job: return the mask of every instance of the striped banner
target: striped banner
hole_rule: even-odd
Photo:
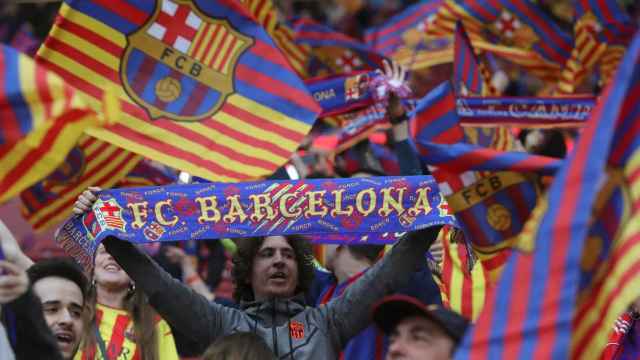
[[[640,92],[640,33],[634,39],[613,83],[607,87],[578,141],[574,151],[556,177],[547,194],[548,198],[540,202],[525,227],[520,241],[532,244],[533,253],[515,253],[511,256],[495,289],[489,296],[477,323],[466,335],[454,359],[601,359],[612,323],[639,294],[637,285],[640,280],[640,185],[640,108],[635,100]]]
[[[454,86],[456,93],[464,96],[475,95],[488,95],[490,86],[487,80],[483,75],[480,69],[480,65],[467,34],[461,22],[457,22],[454,38],[454,72],[453,76]]]
[[[454,35],[457,21],[462,22],[470,37],[475,49],[491,52],[517,64],[545,80],[556,81],[560,68],[570,56],[573,45],[572,37],[567,33],[535,3],[529,0],[508,1],[504,0],[445,0],[427,29],[428,35],[438,37]],[[492,41],[492,37],[497,38],[496,42]],[[492,34],[487,37],[486,32]]]
[[[61,6],[58,19],[39,53],[39,60],[96,101],[101,97],[103,88],[110,84],[117,86],[123,112],[121,122],[107,128],[88,132],[93,136],[173,167],[210,180],[221,181],[247,180],[269,175],[286,161],[313,124],[319,109],[298,77],[261,27],[253,21],[241,6],[231,1],[213,1],[204,3],[197,9],[190,3],[175,4],[169,0],[145,1],[68,0]],[[224,24],[243,45],[243,52],[234,54],[233,72],[227,76],[189,56],[201,43],[193,39],[198,36],[208,36],[204,28],[211,24]],[[188,40],[177,34],[181,31],[194,36]],[[214,21],[209,16],[224,19]],[[225,40],[228,49],[234,48]],[[208,49],[213,52],[221,49]]]
[[[63,164],[47,177],[19,194],[22,201],[22,215],[38,233],[62,222],[71,216],[73,205],[79,195],[90,186],[97,186],[104,189],[112,188],[131,171],[138,163],[142,157],[107,143],[88,136],[83,136],[76,147],[70,151]]]
[[[103,119],[87,106],[79,94],[59,77],[42,66],[38,66],[32,59],[7,46],[0,45],[0,169],[0,203],[7,201],[52,172],[64,159],[84,130],[92,126],[102,125]],[[101,99],[98,107],[102,108]]]

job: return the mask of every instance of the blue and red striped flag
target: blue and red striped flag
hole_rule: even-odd
[[[304,84],[269,36],[240,3],[233,0],[199,2],[197,7],[192,2],[114,0],[67,0],[62,4],[57,21],[39,53],[39,60],[61,75],[64,79],[94,99],[99,98],[107,84],[117,87],[122,109],[120,122],[104,129],[89,131],[90,135],[183,171],[214,181],[236,181],[253,179],[268,175],[287,161],[309,130],[320,109],[308,93]]]
[[[554,180],[544,201],[535,210],[522,235],[523,241],[532,243],[533,253],[517,253],[512,255],[494,292],[490,294],[478,322],[467,334],[454,359],[600,359],[613,322],[640,293],[637,285],[640,281],[640,149],[640,108],[636,100],[640,90],[640,34],[636,34],[612,84],[607,87],[569,158]]]
[[[173,170],[163,165],[154,163],[148,160],[142,160],[121,180],[114,186],[115,188],[130,187],[136,187],[159,186],[175,183],[178,179],[176,171]]]
[[[484,95],[488,94],[488,89],[489,85],[487,81],[483,76],[480,69],[480,65],[467,34],[461,22],[457,22],[454,38],[454,71],[453,76],[454,86],[456,93],[464,96],[475,95]]]
[[[32,59],[7,46],[0,45],[0,169],[0,203],[5,202],[25,189],[48,175],[60,164],[79,138],[84,130],[92,126],[102,125],[104,118],[97,115],[84,101],[78,93],[58,76],[42,66],[38,66]]]

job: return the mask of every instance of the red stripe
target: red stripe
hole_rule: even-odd
[[[125,332],[127,327],[131,320],[129,316],[123,315],[117,315],[117,316],[109,342],[107,346],[107,355],[112,358],[116,358],[120,356],[125,339]]]
[[[473,315],[473,293],[472,288],[473,282],[470,274],[466,273],[468,268],[461,268],[461,272],[463,276],[462,287],[462,297],[461,301],[462,307],[461,311],[463,316],[467,318],[471,319]]]
[[[73,197],[72,198],[53,209],[49,214],[41,219],[33,225],[35,228],[39,228],[46,224],[54,217],[63,212],[67,211],[69,210],[77,198]],[[137,156],[130,152],[114,169],[113,171],[107,173],[92,183],[96,186],[104,187],[105,182],[113,179],[124,165],[133,160]],[[83,175],[82,179],[76,182],[78,184],[84,182],[90,177],[95,175],[95,173],[92,173]],[[104,164],[112,162],[118,153],[114,153],[100,164]],[[68,191],[79,194],[86,189],[74,187]]]
[[[109,39],[104,37],[88,28],[74,22],[69,18],[60,18],[64,21],[59,21],[57,25],[61,28],[99,47],[117,58],[121,58],[123,53],[123,48]]]
[[[204,42],[204,40],[212,25],[212,23],[210,23],[206,22],[203,28],[202,27],[201,35],[197,42],[196,43],[191,46],[193,46],[193,50],[191,52],[192,55],[195,59],[195,54],[197,54]]]
[[[567,53],[571,53],[571,45],[565,42],[563,38],[556,36],[557,31],[553,29],[549,26],[547,22],[540,18],[534,13],[528,10],[524,2],[515,1],[511,4],[517,8],[520,12],[526,16],[530,16],[530,20],[535,23],[535,29],[544,33],[559,47]],[[554,53],[556,57],[560,60],[565,58],[556,50],[548,46],[548,43],[544,41],[540,41],[537,43],[544,47],[548,47],[548,51]]]
[[[215,52],[215,53],[211,60],[206,64],[210,67],[212,67],[214,63],[220,56],[220,51],[226,40],[230,35],[230,33],[225,27],[223,30],[224,32],[222,36],[220,41],[218,43],[218,47],[210,50]],[[214,68],[221,73],[221,67],[219,66]]]
[[[248,66],[243,64],[238,64],[236,68],[236,74],[237,78],[269,93],[276,94],[286,100],[299,106],[312,111],[315,111],[319,106],[309,95],[306,91],[293,87],[286,83],[271,77]]]
[[[507,248],[498,251],[495,255],[491,255],[491,257],[482,261],[482,265],[487,272],[491,272],[503,267],[506,263],[512,251],[511,249]]]
[[[36,90],[40,99],[40,101],[44,107],[44,118],[47,120],[51,120],[50,118],[52,114],[53,98],[50,91],[49,82],[47,81],[47,77],[48,71],[42,66],[35,66],[35,76]]]
[[[508,307],[507,321],[503,332],[505,338],[503,356],[504,359],[516,359],[520,357],[520,352],[523,337],[522,326],[526,319],[528,305],[531,297],[536,295],[530,293],[531,287],[531,279],[534,272],[533,265],[533,256],[526,254],[516,254],[517,258],[512,281],[517,282],[510,288],[518,290],[510,293],[512,299],[511,303],[514,305]],[[504,309],[494,309],[494,311],[504,311]]]
[[[369,35],[371,39],[372,36],[381,37],[388,34],[399,30],[404,27],[422,19],[427,17],[431,13],[435,11],[440,2],[433,2],[426,5],[420,9],[416,12],[407,17],[384,29]],[[367,40],[369,42],[371,41]]]
[[[225,53],[219,66],[219,70],[222,72],[225,67],[227,63],[231,53],[235,46],[238,41],[238,39],[234,36]]]
[[[442,280],[448,300],[449,300],[449,306],[450,306],[452,295],[451,286],[453,274],[453,267],[451,251],[450,244],[449,240],[443,240],[443,247],[445,252],[443,260],[442,276]]]
[[[100,62],[71,45],[65,43],[55,37],[49,36],[45,42],[45,46],[60,53],[77,62],[110,80],[116,84],[121,84],[119,73]]]
[[[147,18],[149,14],[132,5],[130,1],[122,0],[93,0],[93,2],[101,6],[119,16],[134,24],[140,26],[145,23]]]
[[[55,142],[68,125],[83,120],[87,112],[80,110],[71,110],[58,117],[53,125],[39,144],[25,155],[16,166],[11,169],[0,183],[0,193],[7,192],[34,164],[48,154]],[[10,169],[3,169],[4,172]]]
[[[234,117],[242,119],[250,124],[269,132],[275,133],[279,136],[290,139],[298,143],[305,135],[289,128],[285,127],[264,119],[263,117],[258,116],[254,113],[248,112],[247,110],[237,107],[229,102],[226,102],[220,110]]]
[[[250,11],[254,16],[257,20],[259,20],[258,16],[262,11],[267,2],[267,0],[257,0],[254,4],[257,2],[258,4],[255,8],[254,12],[250,10]],[[267,24],[263,21],[262,24],[265,25]],[[267,19],[262,19],[265,20]]]

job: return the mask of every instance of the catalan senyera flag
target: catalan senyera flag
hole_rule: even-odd
[[[38,54],[38,59],[94,100],[100,97],[105,86],[117,85],[123,115],[117,124],[103,129],[89,131],[90,135],[167,165],[213,181],[238,181],[259,178],[270,174],[287,160],[311,127],[320,109],[308,93],[305,86],[273,41],[241,4],[231,0],[212,1],[120,0],[68,0],[62,4],[57,21]]]
[[[90,186],[95,186],[105,189],[112,188],[136,167],[143,157],[87,135],[81,137],[78,143],[68,154],[61,165],[45,178],[22,192],[20,196],[22,203],[22,215],[32,226],[37,231],[42,231],[53,226],[57,225],[68,218],[72,212],[73,205],[79,195]]]
[[[635,31],[636,27],[630,17],[616,0],[580,0],[575,2],[576,8],[574,31],[575,43],[573,50],[562,71],[558,84],[558,93],[565,94],[571,94],[593,70],[598,63],[604,60],[603,56],[609,47],[619,47],[624,49]],[[618,65],[620,58],[614,62],[606,58],[609,67]],[[611,74],[607,71],[603,80],[603,84],[607,83]]]
[[[470,132],[459,125],[452,86],[446,81],[420,100],[413,115],[412,132],[422,159],[428,165],[451,209],[461,223],[466,237],[480,261],[486,266],[487,277],[491,282],[497,279],[509,249],[520,246],[516,239],[536,203],[539,193],[536,176],[530,173],[519,173],[498,168],[482,167],[491,163],[492,159],[487,159],[477,146],[495,149],[501,145],[494,140],[503,138],[499,132],[492,129],[474,129]],[[430,144],[444,146],[448,156],[448,161],[439,162],[440,153],[432,154],[429,147],[422,144]],[[463,151],[449,152],[449,148],[457,148],[468,144],[475,145],[472,152]],[[445,167],[450,162],[455,165],[450,168]],[[434,161],[429,160],[431,155],[435,156]],[[492,151],[493,155],[501,153]],[[459,158],[451,157],[458,154]]]
[[[281,50],[292,67],[302,78],[308,77],[307,68],[311,54],[311,50],[308,45],[295,42],[295,31],[285,22],[281,20],[282,17],[274,5],[272,0],[241,0],[249,12],[266,30],[280,50]]]
[[[417,70],[441,64],[453,62],[453,44],[450,37],[427,37],[426,30],[431,24],[442,3],[442,0],[423,0],[409,7],[392,17],[385,24],[365,30],[365,42],[378,52],[393,59],[411,70]]]
[[[0,203],[7,201],[52,172],[64,159],[86,128],[103,124],[104,118],[96,114],[73,88],[68,85],[58,76],[44,67],[36,64],[32,59],[7,46],[0,45],[0,168]]]
[[[468,253],[469,249],[464,243],[455,242],[455,237],[450,236],[451,230],[440,236],[443,247],[443,257],[441,267],[440,287],[445,306],[469,319],[473,322],[478,317],[483,306],[485,297],[488,290],[489,283],[486,278],[485,270],[479,261],[474,261],[475,256]]]
[[[439,37],[453,35],[458,21],[462,22],[471,39],[474,47],[479,50],[491,52],[524,67],[529,71],[545,80],[555,81],[561,67],[570,56],[573,45],[573,38],[565,31],[533,1],[529,0],[444,0],[426,31],[431,36]]]
[[[566,163],[554,180],[545,199],[536,207],[521,236],[523,241],[530,242],[534,250],[530,253],[513,253],[494,291],[488,297],[477,323],[466,335],[454,359],[600,359],[612,325],[616,319],[640,293],[640,207],[640,107],[635,100],[640,90],[640,33],[632,42],[612,83],[606,88]]]

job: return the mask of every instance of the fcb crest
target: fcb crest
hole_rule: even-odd
[[[137,104],[146,109],[152,119],[163,117],[178,121],[200,121],[213,115],[222,105],[227,97],[235,91],[233,83],[235,68],[240,56],[253,44],[253,39],[237,31],[227,20],[208,17],[190,0],[156,0],[156,8],[153,14],[142,27],[127,36],[127,47],[122,58],[120,74],[124,87],[129,95]]]

